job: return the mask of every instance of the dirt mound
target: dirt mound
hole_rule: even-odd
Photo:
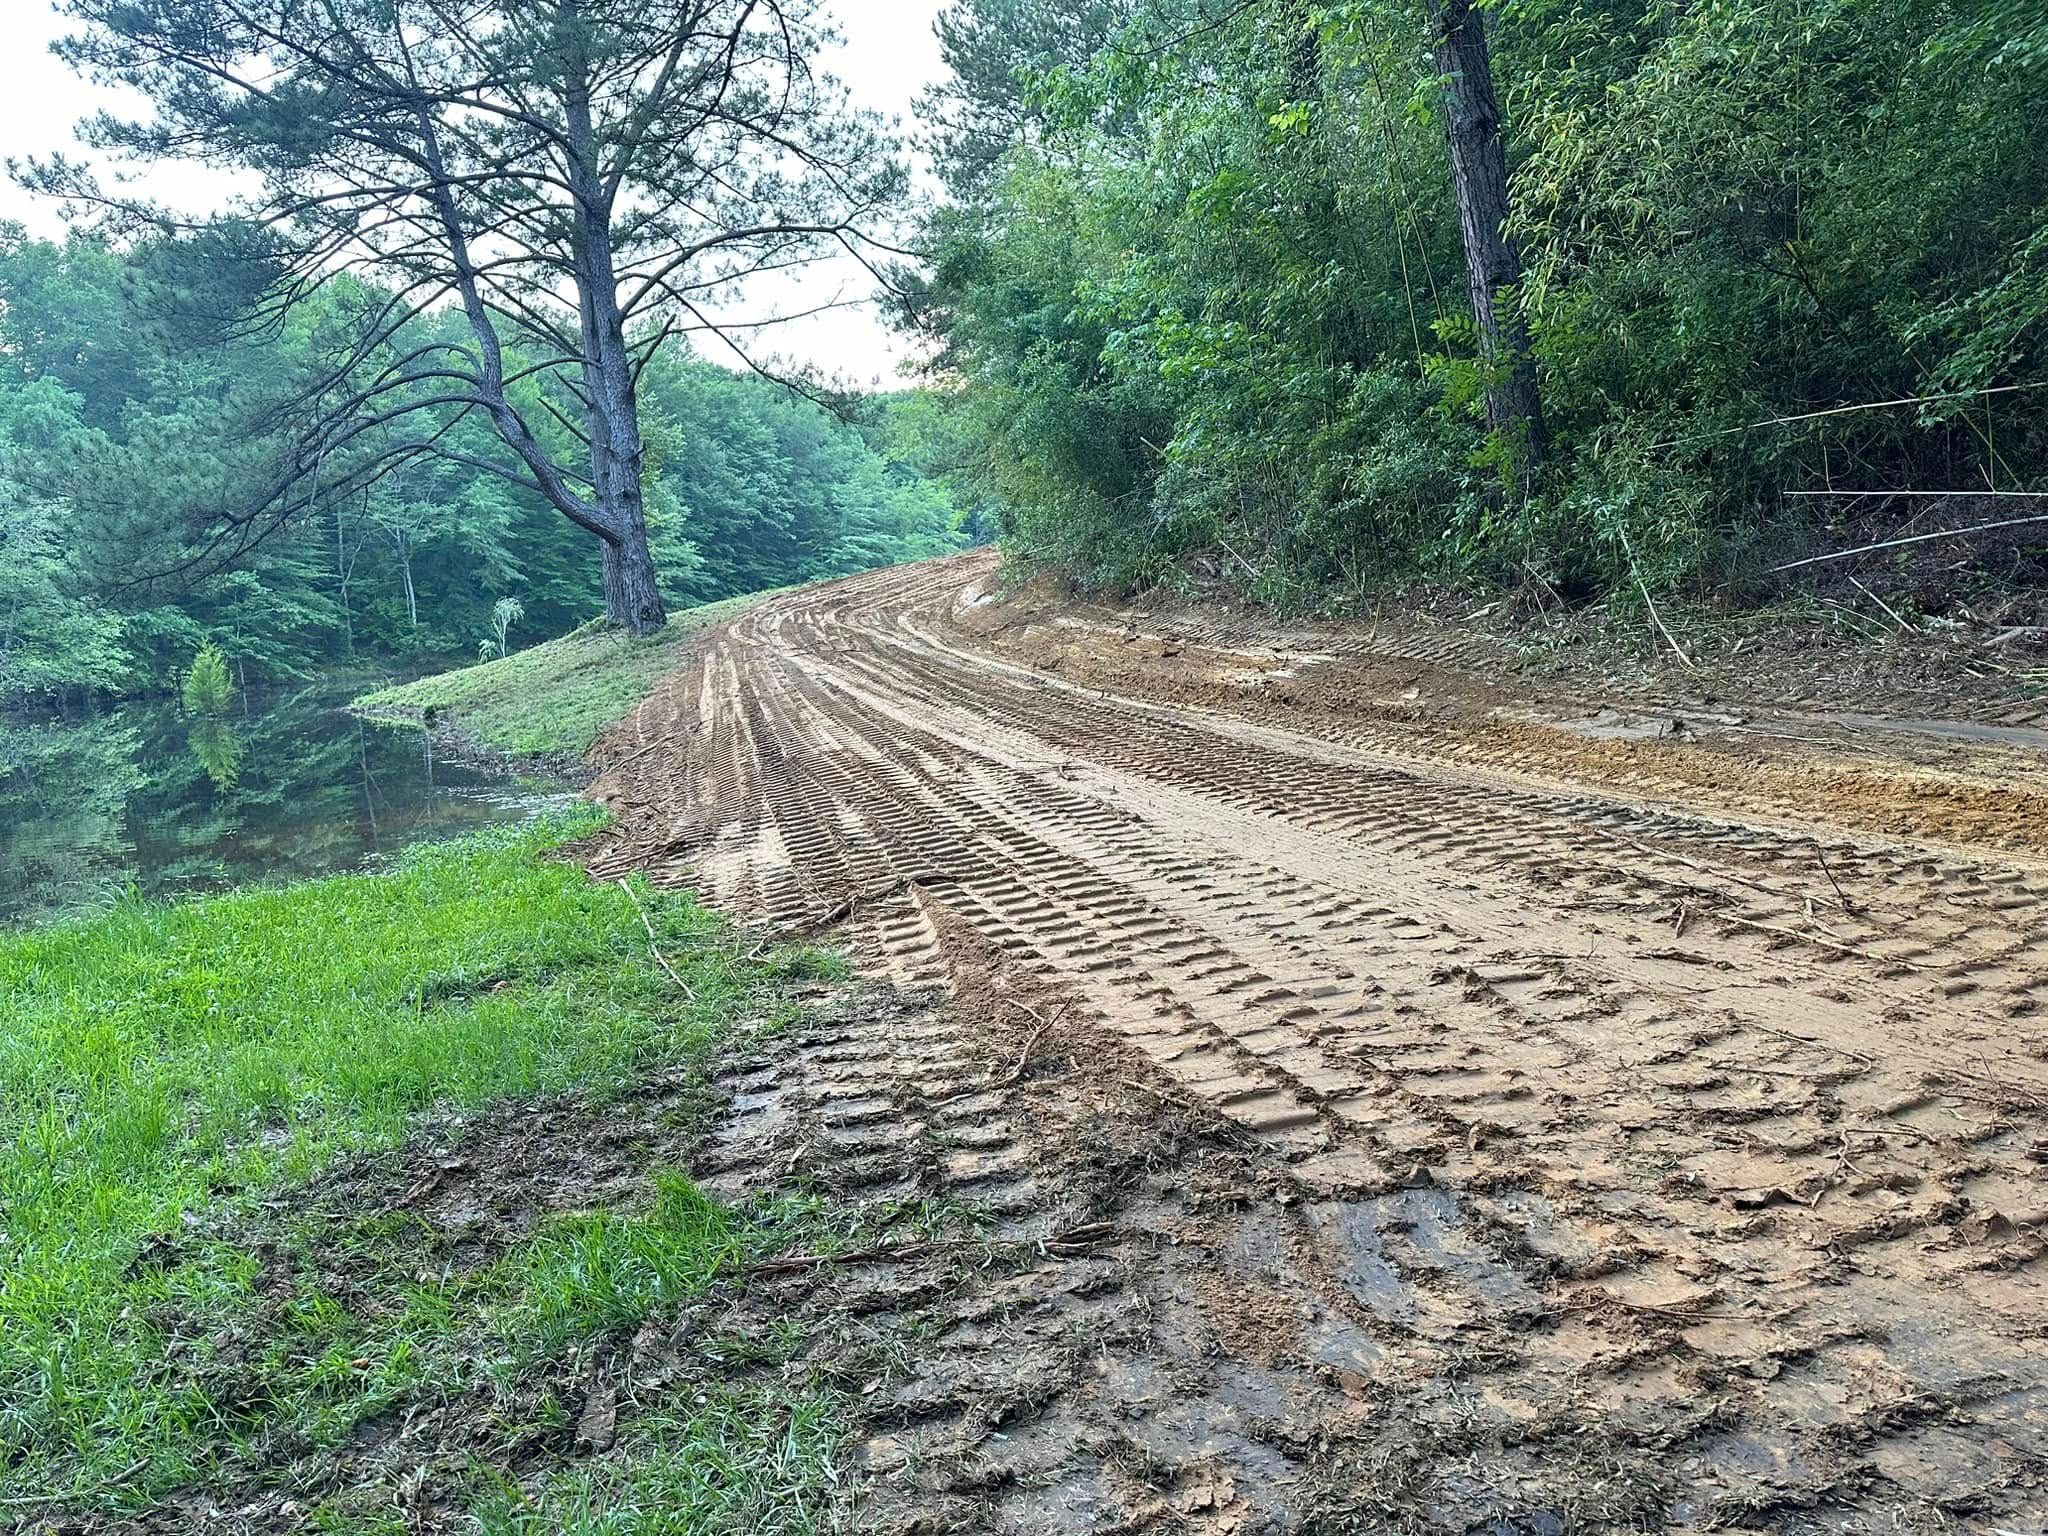
[[[1267,723],[1401,761],[1432,759],[1461,768],[1649,801],[1854,829],[1888,836],[2048,854],[2048,801],[2040,771],[2048,737],[2038,707],[2015,699],[2010,689],[1975,686],[1952,662],[1944,678],[1971,691],[1946,703],[1955,719],[1859,713],[1852,703],[1896,696],[1875,686],[1867,669],[1896,663],[1865,645],[1839,648],[1847,658],[1805,672],[1753,658],[1752,688],[1732,695],[1693,675],[1676,695],[1669,674],[1533,675],[1504,640],[1419,623],[1258,629],[1247,616],[1223,622],[1194,613],[1161,616],[1060,601],[1034,584],[1022,605],[975,603],[950,615],[944,630],[1003,659],[1090,689]],[[1904,697],[1926,706],[1930,680]]]

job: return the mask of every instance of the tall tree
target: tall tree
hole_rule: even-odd
[[[1424,0],[1433,53],[1442,81],[1442,102],[1452,178],[1465,252],[1471,305],[1482,358],[1490,370],[1486,391],[1487,419],[1495,431],[1510,438],[1524,473],[1540,461],[1547,449],[1547,435],[1527,329],[1517,296],[1522,274],[1519,256],[1506,228],[1510,210],[1502,118],[1495,87],[1484,13],[1469,0]]]
[[[1039,117],[1030,100],[1032,78],[1053,68],[1085,69],[1098,50],[1139,10],[1139,0],[953,0],[936,18],[934,29],[948,74],[922,94],[919,105],[926,126],[924,141],[948,190],[957,200],[970,201],[986,192],[1006,152],[1035,133]]]
[[[830,35],[812,0],[64,0],[82,29],[58,50],[91,77],[140,89],[155,109],[148,120],[97,117],[86,130],[93,145],[135,161],[191,160],[238,169],[255,188],[209,232],[208,259],[269,276],[255,319],[273,323],[344,273],[372,278],[336,352],[290,402],[287,459],[256,504],[228,517],[227,543],[240,549],[318,499],[348,495],[395,465],[425,457],[462,461],[528,487],[601,544],[607,616],[639,633],[666,621],[648,541],[638,387],[649,358],[677,333],[711,330],[741,349],[752,327],[722,318],[742,278],[870,244],[902,188],[902,171],[874,117],[848,111],[843,91],[814,62]],[[27,168],[31,185],[130,219],[170,222],[166,211],[102,189],[85,169],[58,159]],[[418,342],[407,327],[428,311],[450,305],[464,317],[466,336]],[[488,420],[503,451],[486,459],[454,445],[450,432],[471,415]]]

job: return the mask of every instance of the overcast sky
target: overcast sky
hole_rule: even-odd
[[[48,44],[69,29],[48,0],[0,0],[0,158],[78,151],[71,130],[79,118],[106,106],[133,107],[79,79],[48,51]],[[946,0],[828,0],[847,41],[828,67],[847,82],[859,105],[907,120],[918,92],[943,68],[931,26]],[[865,305],[788,323],[762,334],[760,347],[819,365],[860,385],[891,382],[902,348]],[[802,276],[748,295],[750,318],[765,312],[792,313],[840,297],[865,298],[874,282],[860,266],[848,261],[807,269]],[[187,211],[203,211],[219,200],[224,186],[189,167],[179,167],[148,182],[149,190]],[[55,208],[0,178],[0,219],[21,221],[38,235],[60,236],[63,230]],[[715,342],[704,347],[707,356],[717,356]]]

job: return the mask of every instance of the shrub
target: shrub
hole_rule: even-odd
[[[208,640],[201,645],[185,677],[183,684],[183,702],[187,713],[196,717],[218,718],[227,712],[232,694],[232,685],[225,656],[212,641]]]

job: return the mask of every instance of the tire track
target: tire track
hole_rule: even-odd
[[[883,572],[771,599],[713,634],[602,755],[619,764],[596,787],[620,817],[595,869],[643,867],[779,928],[837,924],[867,961],[903,980],[950,982],[971,1010],[1019,985],[1060,998],[1105,1081],[1138,1073],[1248,1138],[1280,1184],[1292,1281],[1367,1344],[1351,1373],[1367,1397],[1406,1391],[1418,1359],[1434,1359],[1502,1442],[1485,1477],[1512,1482],[1516,1425],[1568,1425],[1696,1468],[1660,1505],[1672,1523],[1803,1520],[2039,1518],[2048,1465],[2048,1271],[2043,1163],[2048,1160],[2048,870],[2005,855],[1910,845],[1784,820],[1644,806],[1515,758],[1517,738],[1463,763],[1387,724],[1290,730],[1263,703],[1190,711],[1106,693],[984,653],[954,622],[987,562],[974,557]]]

